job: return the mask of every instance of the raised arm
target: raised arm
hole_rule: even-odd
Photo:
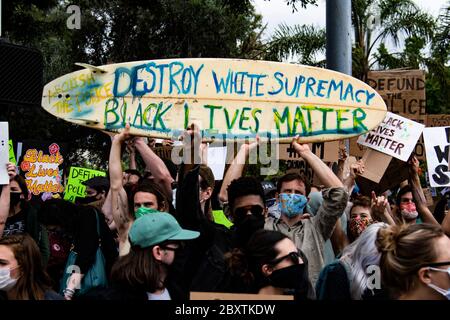
[[[128,123],[125,128],[121,133],[116,135],[113,139],[110,152],[109,163],[110,189],[112,208],[112,215],[119,235],[119,239],[126,241],[129,225],[131,221],[128,211],[128,201],[126,193],[123,187],[123,175],[121,163],[121,145],[125,140],[130,138]]]
[[[8,218],[10,206],[10,185],[8,184],[2,186],[2,190],[0,198],[0,238],[1,238],[5,227],[7,218]],[[6,164],[10,182],[14,178],[16,174],[16,168],[14,164],[10,163]]]
[[[450,237],[450,207],[449,209],[449,213],[448,211],[444,218],[441,225],[443,230],[444,230],[445,234]]]
[[[419,173],[418,175],[419,167],[419,162],[414,155],[409,162],[409,183],[412,189],[412,193],[414,198],[416,202],[416,206],[417,210],[421,217],[424,223],[430,223],[440,225],[436,220],[431,212],[428,208],[426,204],[426,199],[423,192],[420,182]]]
[[[130,141],[127,145],[126,147],[127,151],[129,154],[130,160],[129,169],[137,170],[136,158],[135,156],[136,154],[136,149],[134,144],[135,143]]]
[[[156,155],[153,151],[145,142],[143,138],[139,137],[135,139],[135,146],[137,150],[140,154],[146,165],[146,167],[151,173],[154,178],[154,182],[162,187],[164,191],[166,196],[171,203],[172,199],[172,182],[174,181],[170,174],[170,173],[165,164],[160,157]]]
[[[252,150],[253,150],[259,145],[260,141],[259,135],[257,136],[255,141],[250,143],[246,143],[241,145],[239,150],[235,157],[231,163],[224,177],[222,185],[219,194],[219,200],[222,202],[227,202],[228,200],[227,189],[232,181],[241,177],[245,166],[246,160]]]
[[[358,161],[350,165],[350,172],[349,176],[344,179],[343,183],[346,190],[349,194],[351,193],[354,187],[356,176],[356,175],[360,175],[364,173],[365,167],[363,160],[358,160]]]
[[[389,203],[387,199],[383,196],[376,197],[376,192],[372,191],[371,196],[371,215],[373,219],[379,222],[384,222],[390,225],[395,225],[395,221],[394,220],[390,214],[388,207],[389,207]]]
[[[295,138],[292,143],[295,150],[311,167],[314,172],[325,187],[326,188],[322,191],[323,201],[317,212],[316,216],[312,218],[313,224],[320,231],[325,241],[331,237],[337,221],[344,211],[348,200],[348,194],[343,187],[342,183],[339,179],[325,163],[313,153],[311,151],[308,144],[299,144]]]
[[[293,141],[293,146],[296,151],[310,166],[315,174],[323,184],[326,188],[335,187],[343,187],[343,183],[339,179],[327,165],[318,157],[312,152],[307,144],[299,144],[295,138]]]

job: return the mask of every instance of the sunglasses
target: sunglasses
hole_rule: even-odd
[[[278,258],[269,263],[274,266],[278,264],[284,260],[288,258],[295,264],[303,264],[303,262],[302,255],[297,251],[293,251],[295,252],[291,252],[285,256]]]
[[[247,214],[250,211],[252,215],[257,215],[255,216],[262,215],[264,208],[259,205],[251,205],[253,206],[249,206],[237,208],[234,211],[236,217],[244,218]]]

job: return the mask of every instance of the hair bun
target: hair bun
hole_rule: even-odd
[[[382,252],[395,252],[397,247],[398,240],[402,232],[407,226],[402,224],[403,225],[393,225],[381,228],[378,232],[376,243],[379,251]]]

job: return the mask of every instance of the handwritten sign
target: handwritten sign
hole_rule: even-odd
[[[422,70],[389,70],[387,71],[373,71],[368,73],[368,78],[367,83],[381,95],[387,106],[388,111],[425,125],[427,121],[426,106],[425,81],[425,72]],[[417,157],[422,160],[426,159],[423,139],[421,136],[414,150]]]
[[[376,126],[384,117],[387,108],[382,98],[368,85],[347,75],[324,69],[276,62],[226,59],[174,59],[133,62],[101,66],[102,72],[86,69],[68,74],[47,84],[43,90],[42,106],[50,113],[71,122],[101,130],[118,131],[129,121],[133,134],[163,138],[176,139],[192,121],[198,124],[204,137],[227,140],[252,138],[257,135],[287,141],[298,133],[303,142],[320,142],[346,138],[364,133]]]
[[[9,160],[9,146],[8,141],[9,131],[8,122],[0,122],[0,185],[4,185],[9,184],[9,178],[6,166]]]
[[[64,159],[62,150],[63,148],[60,144],[52,142],[52,143],[25,141],[23,144],[23,148],[24,152],[20,162],[20,172],[24,176],[29,191],[34,197],[44,193],[50,194],[62,193],[64,189],[62,182]]]
[[[330,142],[320,143],[315,143],[309,144],[311,151],[319,157],[322,161],[327,162],[334,162],[338,160],[339,150],[339,141],[334,141]],[[296,160],[301,158],[290,144],[279,144],[278,149],[279,150],[278,157],[281,160]]]
[[[85,193],[86,187],[81,183],[88,180],[96,176],[100,176],[105,177],[106,173],[102,171],[78,167],[71,167],[70,170],[67,184],[65,190],[64,199],[69,201],[74,202],[76,197],[81,197],[81,198],[85,197]]]
[[[427,127],[443,127],[450,126],[450,115],[446,114],[430,114],[428,115],[427,116]]]
[[[413,150],[425,126],[424,125],[410,120],[392,113],[388,112],[385,119],[381,123],[381,124],[369,132],[360,136],[357,141],[358,143],[392,156],[403,161],[407,161]]]
[[[424,137],[427,157],[427,164],[430,183],[431,187],[439,187],[450,186],[449,158],[450,140],[450,127],[435,127],[433,128],[425,128],[423,133]]]

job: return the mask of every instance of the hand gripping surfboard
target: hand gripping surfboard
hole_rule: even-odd
[[[251,138],[257,135],[286,142],[299,134],[301,142],[321,142],[348,138],[362,134],[376,127],[385,118],[386,106],[380,95],[368,85],[348,75],[325,69],[300,65],[263,61],[231,59],[212,59],[173,59],[140,61],[106,65],[98,67],[85,64],[78,64],[86,69],[70,73],[56,79],[46,85],[43,90],[42,105],[45,110],[57,117],[73,123],[111,132],[118,132],[129,122],[132,134],[161,138],[177,138],[192,122],[199,126],[203,137],[226,140]]]

